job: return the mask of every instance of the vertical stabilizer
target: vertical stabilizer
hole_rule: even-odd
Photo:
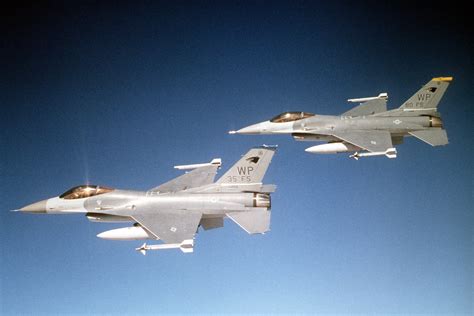
[[[429,110],[436,111],[438,104],[443,96],[450,83],[454,79],[451,77],[440,77],[432,79],[419,90],[410,98],[399,108],[405,111]]]
[[[261,183],[271,161],[277,147],[262,146],[251,149],[219,179],[216,183],[233,183],[237,184],[246,183]]]

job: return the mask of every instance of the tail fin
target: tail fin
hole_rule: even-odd
[[[263,146],[251,149],[219,179],[216,183],[237,183],[261,183],[276,150],[276,147]]]
[[[406,111],[419,111],[430,110],[436,112],[437,106],[444,94],[450,83],[454,79],[451,77],[437,77],[439,78],[434,78],[426,84],[402,105],[399,109]]]

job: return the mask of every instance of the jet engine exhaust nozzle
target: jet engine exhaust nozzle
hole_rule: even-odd
[[[444,128],[443,127],[443,123],[441,118],[437,117],[430,116],[430,127]]]
[[[254,207],[264,207],[268,209],[272,208],[271,207],[271,198],[269,194],[263,193],[255,193],[254,196],[253,201]]]

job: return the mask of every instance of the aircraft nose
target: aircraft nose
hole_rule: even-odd
[[[43,201],[36,202],[32,204],[26,206],[20,209],[18,210],[22,212],[33,213],[46,213],[46,206],[47,200],[41,200]]]
[[[266,132],[267,132],[268,126],[268,122],[262,122],[260,123],[254,124],[243,128],[236,131],[229,131],[229,134],[262,134]]]

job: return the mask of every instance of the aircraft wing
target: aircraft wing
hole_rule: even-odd
[[[388,149],[393,147],[391,135],[388,131],[374,131],[354,131],[340,132],[332,133],[332,135],[346,142],[354,145],[366,150],[370,152],[383,152]]]
[[[192,240],[198,228],[202,215],[203,214],[182,210],[174,210],[163,212],[132,215],[132,218],[140,224],[146,230],[157,238],[161,239],[164,243],[171,244],[181,243],[185,240]]]
[[[206,166],[197,168],[191,171],[169,181],[161,185],[150,190],[162,193],[171,192],[176,192],[213,183],[219,165],[214,164]]]
[[[377,113],[386,112],[387,110],[387,99],[385,98],[382,98],[378,99],[374,99],[366,101],[346,112],[340,115],[343,116],[349,116],[354,117],[359,116],[372,115]]]

